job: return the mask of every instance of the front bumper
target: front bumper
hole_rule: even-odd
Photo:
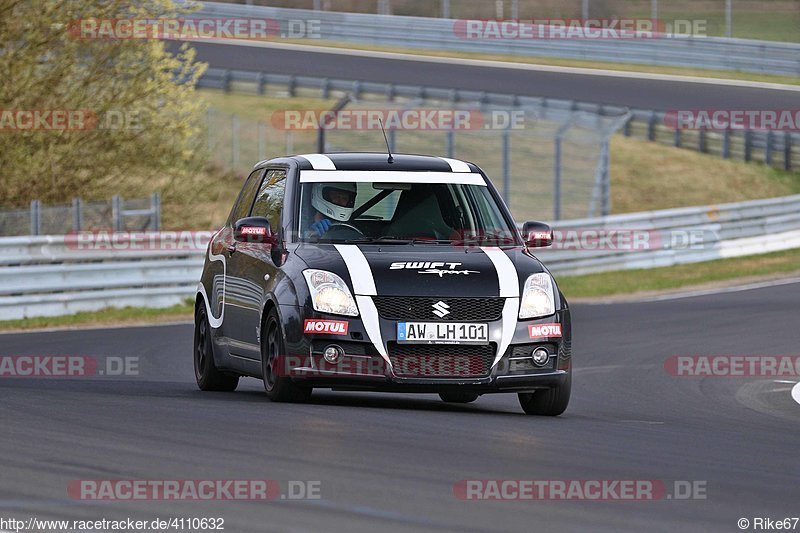
[[[339,390],[370,390],[392,392],[436,393],[451,390],[474,392],[480,394],[514,392],[526,392],[557,387],[565,383],[571,371],[571,336],[569,311],[565,308],[553,316],[537,320],[517,321],[510,344],[501,358],[495,362],[498,341],[502,334],[502,321],[490,322],[490,343],[494,350],[481,375],[433,372],[425,371],[426,363],[435,367],[438,362],[447,362],[448,354],[458,354],[460,345],[414,345],[440,348],[443,353],[430,356],[434,362],[427,361],[417,367],[420,371],[401,371],[392,351],[397,348],[396,337],[397,321],[381,319],[381,336],[388,353],[389,361],[383,358],[369,338],[359,318],[349,318],[346,334],[310,334],[303,331],[287,333],[291,340],[287,344],[291,352],[300,355],[294,356],[288,374],[296,383],[306,386]],[[529,326],[560,323],[561,337],[531,338]],[[325,348],[331,345],[341,346],[345,354],[335,365],[324,360],[323,353]],[[536,347],[545,347],[551,355],[547,364],[540,367],[531,362],[530,355]],[[305,320],[341,320],[343,318],[313,314],[312,316],[298,316],[298,320],[288,322],[302,325]],[[294,308],[301,315],[304,309]]]

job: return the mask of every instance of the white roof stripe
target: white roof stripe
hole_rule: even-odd
[[[481,174],[473,173],[434,172],[392,171],[334,171],[300,170],[300,183],[327,182],[357,182],[390,183],[429,183],[458,184],[486,186],[486,182]]]
[[[307,159],[315,170],[337,170],[332,160],[328,156],[321,154],[304,154],[299,156]]]
[[[471,171],[469,167],[465,162],[458,160],[447,158],[441,157],[440,159],[446,161],[450,165],[452,172],[463,173],[470,173]]]

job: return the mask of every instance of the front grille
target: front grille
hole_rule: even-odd
[[[470,321],[487,322],[500,320],[503,308],[505,302],[503,298],[442,298],[420,297],[395,297],[380,296],[372,297],[381,318],[389,320],[457,321]],[[434,313],[434,306],[439,302],[443,302],[449,307],[444,309],[450,313],[442,317]]]
[[[431,378],[443,378],[484,377],[489,375],[495,356],[495,348],[494,344],[484,345],[432,345],[400,344],[393,342],[388,342],[388,353],[396,375],[400,377]]]

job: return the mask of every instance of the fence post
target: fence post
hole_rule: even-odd
[[[112,222],[114,231],[122,231],[122,226],[121,199],[119,195],[114,195],[112,198]]]
[[[676,122],[676,125],[674,133],[674,146],[676,147],[680,147],[681,145],[681,139],[682,131]]]
[[[392,127],[388,132],[388,141],[391,152],[393,153],[397,150],[395,150],[396,142],[396,130]]]
[[[519,19],[519,0],[512,0],[511,7],[511,18],[515,20]]]
[[[701,128],[698,133],[698,151],[701,153],[707,153],[707,133],[705,129]]]
[[[38,200],[32,200],[30,206],[30,227],[31,235],[40,235],[41,231],[41,202]]]
[[[784,170],[790,171],[792,168],[792,149],[793,139],[792,135],[790,131],[786,131],[784,134]]]
[[[442,0],[442,18],[447,19],[451,18],[450,17],[450,0]]]
[[[231,114],[232,120],[231,126],[232,130],[232,169],[238,167],[239,163],[239,117],[235,114]]]
[[[207,147],[209,153],[213,153],[214,144],[213,135],[213,128],[214,108],[209,107],[207,111]]]
[[[656,141],[656,133],[655,129],[656,125],[656,115],[655,111],[650,113],[648,124],[648,141]]]
[[[80,198],[73,198],[72,202],[73,216],[73,231],[77,232],[81,231],[82,225],[82,202]]]
[[[155,192],[151,194],[150,202],[151,206],[151,229],[154,231],[159,231],[161,223],[161,209],[160,192]]]
[[[766,165],[772,165],[773,161],[772,155],[773,153],[773,130],[768,130],[766,134],[765,148],[764,161]]]
[[[752,158],[752,134],[751,130],[745,130],[744,135],[744,159],[746,162],[750,162]]]
[[[288,154],[292,154],[294,153],[293,142],[293,132],[291,131],[287,131],[286,134],[285,138],[286,146],[286,153]]]
[[[448,158],[453,158],[455,150],[455,130],[448,130],[446,133],[446,152]]]
[[[266,159],[266,143],[265,134],[266,132],[264,123],[258,122],[257,126],[258,130],[258,159],[262,160]]]
[[[611,201],[610,188],[610,144],[607,136],[602,145],[602,155],[601,153],[603,167],[601,197],[601,216],[606,217],[610,214]]]
[[[555,139],[554,183],[554,220],[556,221],[560,220],[561,214],[561,165],[562,149],[561,145],[562,141],[560,133]]]
[[[725,36],[731,39],[732,35],[732,0],[725,0],[725,19],[726,25]]]
[[[510,136],[509,129],[503,129],[502,138],[502,162],[503,184],[503,198],[507,206],[510,206]]]
[[[731,130],[727,127],[724,132],[723,137],[722,155],[723,159],[730,159],[731,134]]]

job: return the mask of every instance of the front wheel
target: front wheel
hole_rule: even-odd
[[[285,364],[286,357],[282,330],[276,309],[273,308],[269,313],[264,323],[264,333],[261,345],[262,357],[262,374],[265,390],[270,400],[276,402],[307,402],[312,393],[312,388],[301,387],[292,382],[291,378],[282,375],[289,370],[280,366]]]
[[[239,377],[221,372],[215,367],[213,345],[211,337],[211,329],[205,309],[201,302],[195,314],[195,326],[193,354],[195,375],[198,387],[204,391],[234,391],[238,385]]]
[[[465,392],[454,392],[449,392],[439,393],[441,400],[448,403],[459,403],[464,404],[473,402],[477,400],[479,396],[478,394]]]
[[[537,391],[533,393],[522,393],[518,394],[520,404],[525,413],[530,415],[549,416],[559,416],[565,411],[569,403],[571,392],[571,371],[562,385],[551,389]]]

